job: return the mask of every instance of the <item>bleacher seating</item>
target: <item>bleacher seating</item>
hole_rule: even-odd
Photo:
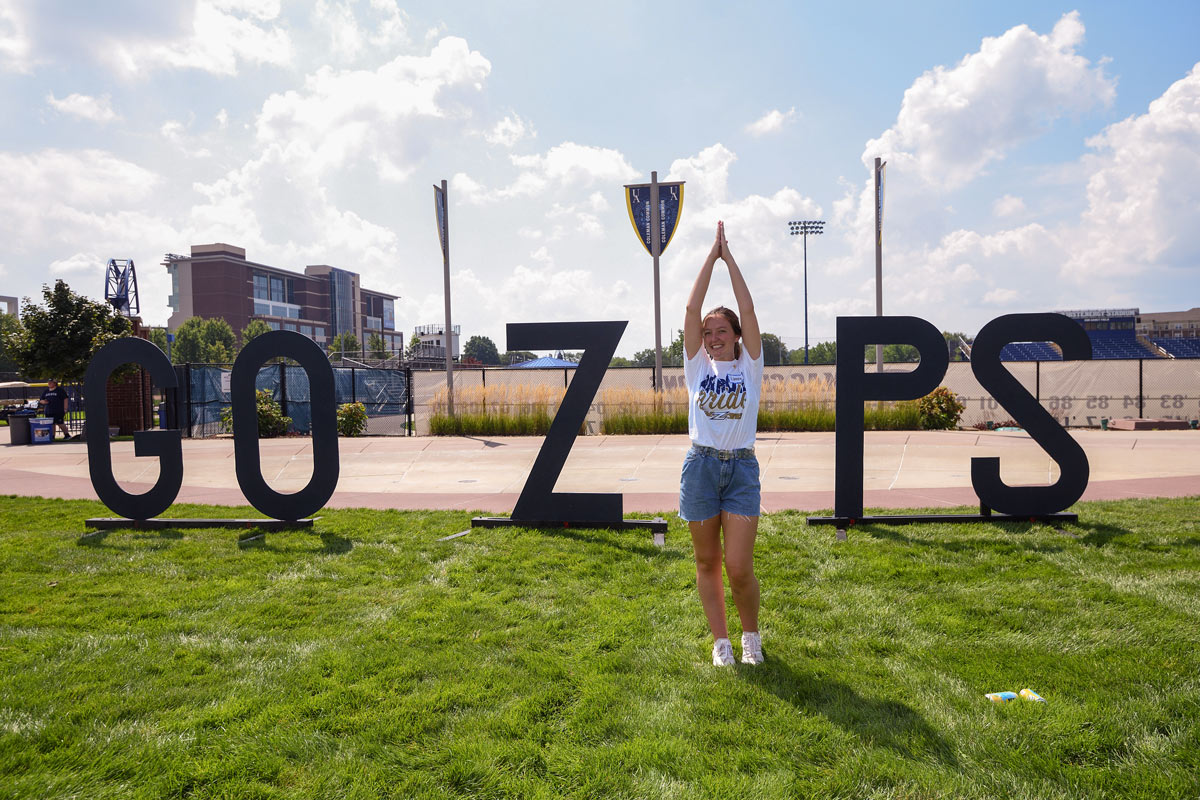
[[[1061,353],[1048,342],[1018,342],[1005,345],[1002,349],[1000,355],[1001,361],[1049,361],[1062,360]]]
[[[1200,338],[1159,338],[1155,337],[1150,340],[1177,358],[1200,358]]]
[[[1159,354],[1150,350],[1137,340],[1133,330],[1089,330],[1088,334],[1091,339],[1093,350],[1092,359],[1137,359],[1160,358]]]

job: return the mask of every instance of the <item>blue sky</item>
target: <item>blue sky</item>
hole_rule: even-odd
[[[620,185],[658,177],[688,181],[681,227],[662,263],[664,340],[681,322],[683,301],[720,218],[754,294],[762,326],[796,347],[804,340],[800,243],[786,233],[789,218],[823,218],[827,233],[809,242],[810,337],[832,338],[836,315],[874,312],[868,164],[875,154],[889,160],[884,257],[886,313],[921,315],[941,328],[974,332],[999,313],[1129,305],[1156,312],[1197,307],[1200,197],[1200,7],[1193,3],[982,4],[613,3],[593,4],[202,0],[175,3],[0,0],[0,227],[0,295],[37,296],[41,284],[62,276],[77,290],[99,297],[107,258],[135,258],[146,321],[165,323],[168,287],[161,254],[216,240],[244,246],[250,259],[294,269],[325,262],[363,273],[364,285],[398,294],[397,323],[405,329],[442,319],[441,276],[430,185],[450,181],[454,309],[464,335],[487,334],[504,350],[504,322],[550,319],[630,319],[619,354],[653,345],[651,268],[626,216]],[[732,302],[726,281],[717,277],[709,301]]]

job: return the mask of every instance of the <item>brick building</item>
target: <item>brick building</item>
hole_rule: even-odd
[[[226,243],[193,245],[189,256],[168,254],[163,263],[171,278],[169,331],[174,331],[185,321],[194,316],[225,319],[238,336],[252,319],[261,319],[274,329],[299,331],[324,347],[339,333],[351,332],[364,348],[371,333],[380,334],[389,350],[401,350],[405,347],[404,335],[396,329],[394,302],[397,296],[363,288],[358,273],[327,265],[309,265],[300,273],[246,260],[246,250]]]

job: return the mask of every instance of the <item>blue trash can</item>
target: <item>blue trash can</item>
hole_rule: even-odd
[[[30,427],[30,442],[35,445],[40,444],[51,444],[54,440],[54,422],[52,418],[34,417],[29,419]]]

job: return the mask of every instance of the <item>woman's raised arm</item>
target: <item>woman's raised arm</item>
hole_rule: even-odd
[[[722,226],[719,222],[717,234],[713,245],[696,278],[688,300],[685,312],[684,341],[686,358],[690,360],[697,354],[703,345],[702,318],[704,299],[707,293],[716,260],[721,257]]]
[[[742,331],[742,343],[749,355],[756,360],[762,353],[761,335],[751,294],[737,264],[730,251],[724,232],[723,223],[718,224],[718,242],[720,246],[720,255],[728,267],[732,287],[738,306],[738,310]]]

